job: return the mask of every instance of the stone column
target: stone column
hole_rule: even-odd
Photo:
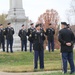
[[[20,50],[21,45],[20,42],[20,38],[18,36],[19,29],[21,29],[21,25],[24,24],[26,24],[26,19],[25,12],[22,5],[23,5],[22,2],[22,0],[10,0],[10,10],[9,8],[7,19],[6,17],[7,22],[11,22],[12,26],[12,28],[13,26],[15,31],[14,38],[14,48],[13,46],[14,49],[12,50]]]
[[[10,9],[16,8],[19,9],[17,8],[22,9],[23,7],[22,0],[10,0]]]

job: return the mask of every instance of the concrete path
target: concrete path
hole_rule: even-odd
[[[10,73],[4,72],[0,72],[0,75],[36,75],[43,74],[48,73],[46,74],[57,72],[61,72],[59,71],[44,71],[40,72],[33,72],[21,73]]]

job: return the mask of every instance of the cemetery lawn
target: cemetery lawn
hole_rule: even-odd
[[[50,73],[46,74],[48,73],[40,74],[38,75],[64,75],[62,72],[56,72],[54,73]],[[64,74],[67,75],[71,75],[70,72],[66,73],[68,74]],[[75,73],[73,74],[72,75],[75,75]]]
[[[34,52],[30,53],[31,52],[16,52],[12,53],[0,52],[0,71],[7,72],[33,72],[34,70]],[[51,71],[55,70],[53,71],[57,70],[61,70],[61,60],[60,51],[59,50],[55,50],[55,52],[50,52],[50,53],[47,51],[43,52],[46,53],[44,55],[45,59],[44,57],[44,62],[45,66],[44,71]],[[74,52],[74,58],[75,56],[75,50]],[[41,71],[39,68],[37,71]],[[75,62],[75,57],[74,60]]]

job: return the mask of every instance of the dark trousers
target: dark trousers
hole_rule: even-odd
[[[26,52],[27,50],[27,40],[21,40],[21,46],[22,44],[21,48],[22,52],[24,47]]]
[[[39,56],[40,68],[40,69],[44,69],[44,50],[38,50],[40,51],[34,50],[34,69],[37,69],[38,67],[38,58]]]
[[[64,73],[68,72],[67,71],[67,60],[69,62],[71,70],[71,74],[72,73],[75,71],[73,58],[73,52],[69,53],[65,52],[67,53],[62,53],[62,57],[63,69]]]
[[[2,41],[1,39],[0,44],[0,48],[2,45],[3,52],[5,52],[5,41],[4,40]]]
[[[8,48],[9,50],[9,44],[10,46],[10,52],[12,53],[13,52],[12,48],[13,44],[13,40],[7,40],[7,52],[9,52]]]
[[[33,43],[31,41],[30,44],[30,52],[32,52]]]
[[[54,40],[52,41],[48,41],[48,47],[49,53],[51,48],[52,48],[52,52],[54,52]]]

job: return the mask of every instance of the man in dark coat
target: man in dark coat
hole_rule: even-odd
[[[18,35],[21,39],[21,51],[22,49],[22,52],[24,47],[26,52],[27,50],[27,30],[26,30],[24,25],[22,25],[22,29],[20,30],[19,31]]]
[[[37,69],[38,67],[38,58],[39,56],[40,65],[40,69],[44,69],[44,50],[43,43],[45,39],[44,33],[42,33],[40,29],[40,25],[38,23],[36,26],[36,31],[32,33],[33,42],[34,56],[34,69]]]
[[[42,33],[45,33],[43,26],[43,24],[41,23],[39,24],[41,28],[40,29]]]
[[[65,22],[61,22],[61,28],[62,28],[59,32],[59,41],[61,45],[61,53],[62,57],[63,67],[64,74],[67,73],[67,60],[69,62],[71,69],[70,75],[71,74],[75,72],[75,71],[73,57],[73,48],[74,40],[74,36],[73,32],[69,29],[68,30],[67,23]]]
[[[28,39],[30,43],[30,52],[32,52],[33,42],[32,34],[35,30],[34,25],[33,23],[29,24],[32,26],[28,29]]]
[[[11,23],[8,23],[8,25],[6,29],[5,27],[5,31],[7,43],[7,52],[9,52],[8,48],[9,50],[9,44],[10,46],[10,50],[12,54],[13,52],[12,48],[13,44],[13,38],[14,30],[12,26],[11,28]]]
[[[3,29],[3,25],[1,23],[0,26],[0,48],[2,44],[3,53],[4,51],[5,53],[5,36],[4,38],[5,33],[5,29]]]
[[[46,33],[45,33],[47,36],[48,43],[48,47],[49,53],[51,48],[52,48],[52,52],[54,52],[54,37],[55,31],[52,26],[52,24],[49,24],[49,28],[47,30],[46,28]]]

